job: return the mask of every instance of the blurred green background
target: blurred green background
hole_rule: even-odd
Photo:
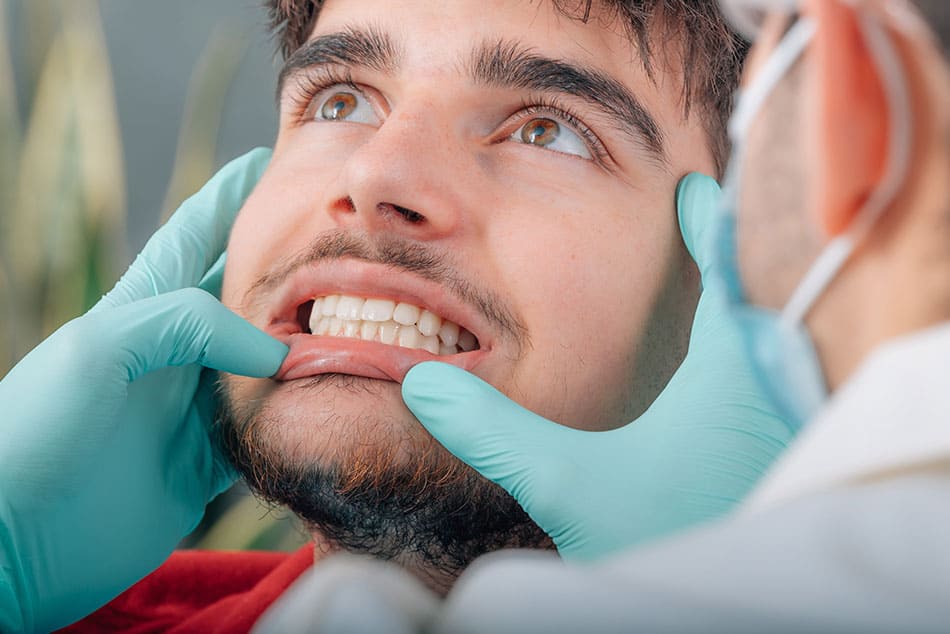
[[[265,25],[265,12],[255,0],[162,0],[0,0],[0,376],[60,324],[87,311],[112,285],[150,235],[183,199],[195,191],[224,163],[256,145],[271,145],[277,125],[273,94],[277,67]],[[262,506],[240,484],[213,502],[202,525],[182,543],[182,547],[294,550],[306,539],[287,511]]]

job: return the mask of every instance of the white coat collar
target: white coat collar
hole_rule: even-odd
[[[845,484],[933,467],[950,468],[950,321],[938,326],[893,340],[874,351],[851,379],[835,393],[826,406],[803,430],[800,436],[777,462],[742,506],[742,511],[752,511]]]

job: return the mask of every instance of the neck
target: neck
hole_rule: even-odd
[[[391,561],[407,571],[435,594],[442,597],[446,596],[454,584],[461,570],[451,570],[447,567],[440,568],[426,561],[417,555],[406,554],[397,557]],[[314,556],[315,562],[338,553],[349,552],[362,555],[368,555],[368,553],[347,550],[326,537],[317,530],[310,533],[314,541]]]

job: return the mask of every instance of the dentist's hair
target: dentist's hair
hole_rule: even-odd
[[[594,0],[550,0],[566,15],[586,22],[591,19],[607,23],[620,19],[637,48],[648,75],[655,77],[656,67],[670,59],[678,59],[681,76],[683,117],[687,117],[695,110],[706,128],[711,150],[721,176],[729,153],[727,124],[748,45],[731,30],[721,14],[716,0],[598,0],[594,11]],[[307,41],[325,0],[265,0],[280,52],[286,59]]]
[[[939,39],[943,49],[944,56],[950,58],[950,2],[947,0],[914,0],[914,3]]]

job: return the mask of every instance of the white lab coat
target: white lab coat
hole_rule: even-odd
[[[950,322],[895,341],[877,350],[802,433],[737,513],[726,519],[646,547],[634,549],[592,565],[568,565],[543,552],[513,551],[484,556],[466,571],[444,603],[413,582],[391,570],[381,575],[384,564],[351,557],[340,561],[336,571],[316,566],[264,617],[257,631],[369,632],[382,631],[473,632],[950,632]]]

